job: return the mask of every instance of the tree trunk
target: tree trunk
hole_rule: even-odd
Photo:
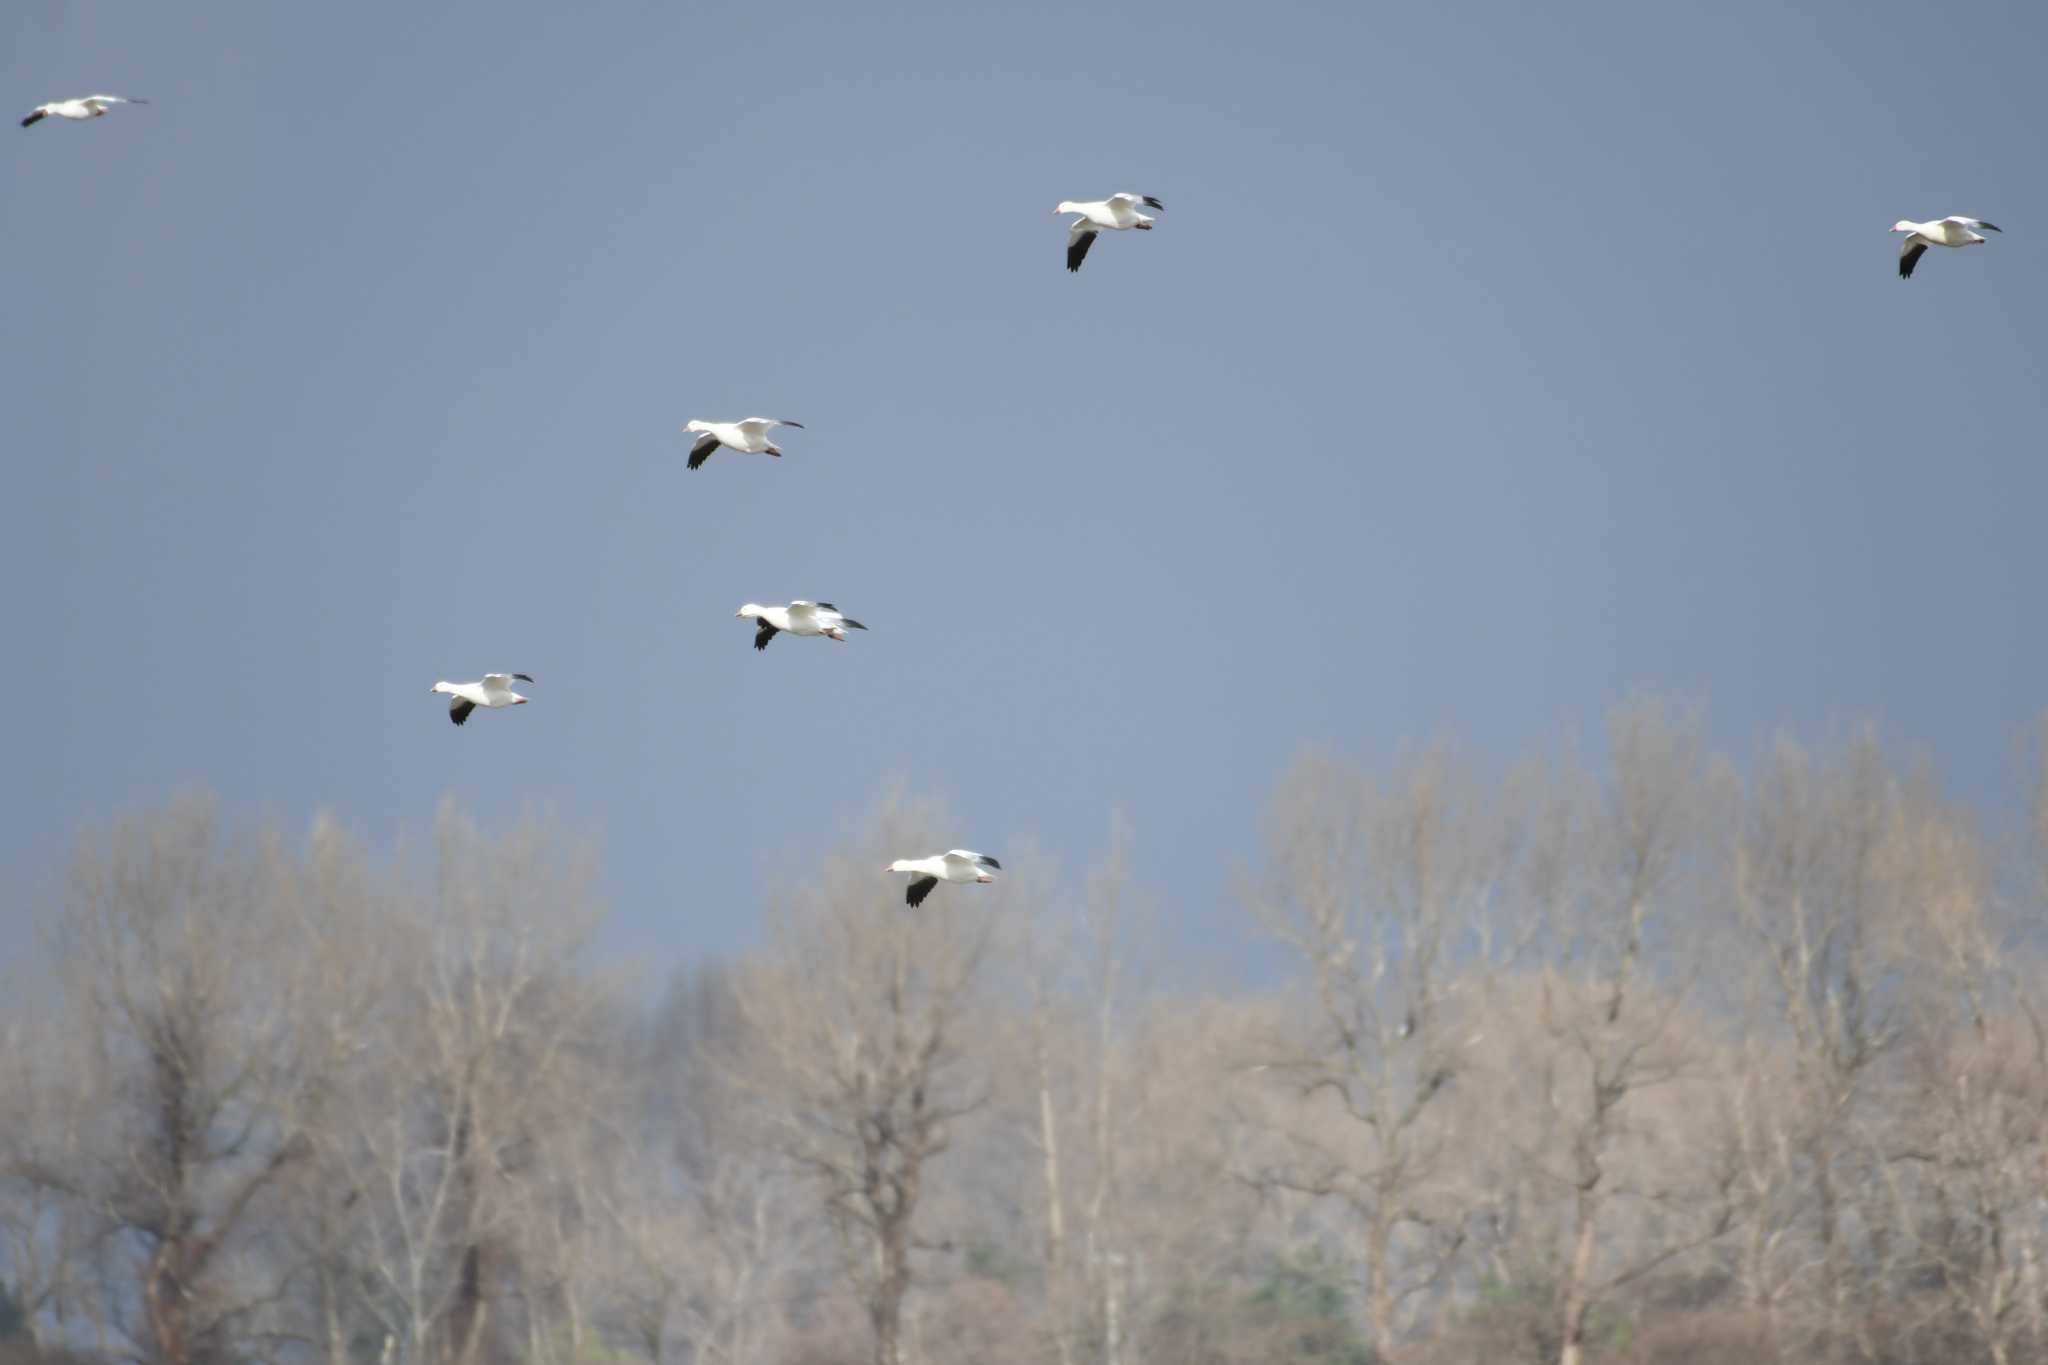
[[[1581,1189],[1578,1201],[1577,1227],[1573,1256],[1562,1292],[1561,1337],[1558,1365],[1582,1365],[1585,1318],[1589,1307],[1591,1275],[1594,1256],[1597,1218],[1597,1197],[1591,1189]]]
[[[1390,1359],[1394,1352],[1394,1298],[1390,1281],[1390,1250],[1394,1218],[1387,1202],[1393,1191],[1383,1191],[1376,1202],[1367,1240],[1367,1312],[1375,1356],[1380,1359]]]
[[[1058,1131],[1044,1020],[1044,1001],[1035,1002],[1034,1037],[1039,1088],[1040,1132],[1047,1206],[1046,1261],[1046,1284],[1053,1320],[1053,1333],[1061,1365],[1074,1365],[1071,1316],[1068,1310],[1066,1244],[1063,1207],[1064,1197],[1059,1156]]]
[[[149,1327],[158,1365],[190,1365],[191,1355],[187,1317],[187,1292],[177,1268],[181,1258],[182,1243],[173,1237],[164,1241],[152,1257],[146,1273],[145,1296]]]
[[[874,1339],[874,1365],[901,1365],[900,1335],[902,1301],[908,1278],[886,1271],[871,1297],[868,1305]]]

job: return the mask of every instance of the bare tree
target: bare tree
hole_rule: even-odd
[[[78,1087],[71,1101],[94,1115],[64,1150],[46,1148],[15,1167],[20,1179],[63,1200],[101,1225],[104,1319],[138,1358],[167,1365],[214,1361],[267,1330],[262,1313],[281,1296],[289,1270],[263,1232],[261,1212],[286,1172],[306,1155],[306,1141],[287,1123],[289,1094],[305,1080],[280,990],[286,926],[273,912],[271,862],[260,843],[223,839],[210,800],[188,795],[79,843],[51,932],[52,970],[60,981],[59,1026],[43,1037],[64,1085]]]
[[[1269,872],[1250,895],[1258,920],[1301,958],[1312,982],[1313,1014],[1291,1038],[1275,1040],[1259,1069],[1297,1096],[1280,1125],[1281,1152],[1245,1174],[1259,1185],[1343,1201],[1363,1226],[1366,1312],[1375,1348],[1384,1356],[1394,1350],[1401,1304],[1442,1281],[1463,1241],[1463,1212],[1441,1180],[1440,1098],[1462,1069],[1459,1023],[1450,1007],[1459,954],[1472,966],[1482,952],[1490,905],[1506,867],[1510,841],[1497,807],[1476,777],[1449,747],[1440,745],[1397,770],[1383,790],[1357,769],[1321,758],[1300,759],[1281,786],[1268,817]]]
[[[390,903],[375,928],[390,948],[387,1004],[364,1028],[363,1060],[322,1144],[339,1180],[359,1192],[367,1305],[411,1365],[451,1365],[476,1359],[491,1328],[491,1302],[522,1305],[529,1320],[499,1329],[534,1336],[533,1316],[555,1306],[530,1294],[517,1300],[508,1287],[524,1288],[517,1233],[536,1189],[551,1183],[564,1136],[589,1102],[588,1042],[603,999],[599,984],[575,969],[599,912],[588,891],[588,857],[532,822],[493,842],[446,804],[437,823],[434,889]]]
[[[1880,1193],[1883,1183],[1864,1164],[1876,1158],[1858,1123],[1869,1079],[1902,1034],[1904,999],[1896,991],[1911,916],[1898,862],[1900,827],[1929,817],[1936,805],[1924,773],[1900,780],[1867,730],[1819,762],[1790,740],[1779,741],[1756,765],[1734,854],[1733,899],[1738,925],[1749,935],[1777,1033],[1788,1043],[1795,1108],[1779,1107],[1783,1143],[1798,1156],[1800,1180],[1812,1191],[1810,1223],[1821,1308],[1819,1350],[1839,1352],[1850,1320],[1850,1261],[1846,1186]],[[1883,1260],[1883,1245],[1872,1243],[1861,1260]]]
[[[868,857],[841,854],[827,860],[811,890],[789,894],[773,906],[766,953],[736,976],[736,993],[748,1028],[732,1073],[753,1087],[775,1144],[814,1180],[842,1250],[844,1270],[866,1307],[876,1365],[901,1365],[905,1301],[912,1285],[917,1215],[929,1164],[949,1146],[952,1124],[978,1107],[987,1093],[971,1074],[962,1050],[980,965],[995,916],[1004,913],[1004,885],[935,895],[915,911],[903,904],[900,884],[878,874],[886,849],[920,846],[937,820],[889,812],[858,846]]]
[[[1557,1294],[1559,1365],[1579,1365],[1589,1312],[1605,1297],[1723,1234],[1733,1221],[1724,1179],[1702,1190],[1678,1162],[1645,1163],[1631,1170],[1625,1154],[1645,1093],[1698,1073],[1681,1018],[1683,977],[1668,989],[1647,976],[1643,957],[1662,916],[1672,915],[1681,865],[1697,851],[1698,811],[1711,783],[1698,718],[1669,719],[1656,703],[1638,701],[1612,712],[1606,729],[1613,775],[1605,784],[1593,782],[1573,762],[1555,775],[1555,793],[1528,864],[1528,893],[1548,913],[1550,958],[1540,982],[1546,1145],[1531,1152],[1540,1177],[1569,1192],[1570,1231]],[[1671,1223],[1650,1244],[1623,1255],[1613,1245],[1602,1255],[1602,1231],[1618,1202],[1654,1207]]]

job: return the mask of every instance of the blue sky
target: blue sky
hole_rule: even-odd
[[[1274,778],[1304,743],[1372,757],[1450,731],[1503,758],[1645,689],[1705,704],[1726,747],[1867,716],[1990,806],[2013,792],[2013,734],[2044,705],[2042,307],[2048,284],[2043,7],[1858,5],[411,5],[22,3],[0,13],[0,83],[18,106],[105,89],[153,100],[91,124],[0,129],[7,224],[0,628],[9,656],[0,866],[17,883],[45,877],[78,826],[194,782],[298,829],[321,806],[384,842],[453,792],[490,823],[537,802],[603,841],[615,948],[675,961],[746,946],[781,860],[844,835],[893,781],[947,797],[972,848],[1035,837],[1078,867],[1128,811],[1141,869],[1194,953],[1227,953],[1243,930],[1226,887]],[[1054,202],[1121,190],[1163,198],[1159,231],[1109,236],[1070,278]],[[738,604],[830,599],[873,628],[847,645],[783,639],[757,657]],[[686,473],[682,422],[753,413],[797,418],[780,461],[725,455]],[[1957,213],[2001,223],[2006,235],[1896,279],[1891,221]],[[428,685],[501,667],[533,673],[535,705],[452,728]]]

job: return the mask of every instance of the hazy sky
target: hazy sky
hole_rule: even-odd
[[[105,89],[154,101],[87,125],[0,126],[5,213],[0,632],[7,649],[0,863],[10,881],[46,876],[79,825],[193,782],[298,829],[322,806],[379,842],[425,825],[445,792],[495,824],[535,800],[603,839],[616,947],[674,961],[745,945],[778,862],[845,835],[893,780],[951,799],[961,844],[997,852],[1030,834],[1079,866],[1125,808],[1148,881],[1202,952],[1241,934],[1226,884],[1279,770],[1309,742],[1374,758],[1450,730],[1503,757],[1644,689],[1704,703],[1725,746],[1866,715],[1988,803],[2011,793],[2013,734],[2048,701],[2036,589],[2048,567],[2044,355],[2048,6],[1835,4],[433,4],[14,0],[0,8],[0,83],[16,107]],[[1070,278],[1054,202],[1122,190],[1163,198],[1158,231],[1108,235]],[[739,604],[829,599],[873,628],[846,645],[784,638],[757,656]],[[685,419],[795,417],[782,461],[723,454],[686,473]],[[1895,278],[1895,218],[1985,216],[2007,234]],[[451,727],[433,681],[526,670],[536,704]]]

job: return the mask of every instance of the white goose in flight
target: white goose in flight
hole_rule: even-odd
[[[74,121],[83,121],[103,117],[112,106],[123,104],[148,104],[148,100],[105,94],[94,94],[82,98],[49,102],[36,107],[31,114],[21,120],[21,126],[26,129],[47,117],[54,117]]]
[[[1957,248],[1989,241],[1978,230],[2003,231],[1996,226],[1982,220],[1959,216],[1951,216],[1944,219],[1926,222],[1899,221],[1892,226],[1891,232],[1907,234],[1902,246],[1898,269],[1900,278],[1910,278],[1917,263],[1930,245]]]
[[[991,870],[1000,870],[1000,864],[995,858],[968,850],[955,849],[940,855],[918,859],[898,859],[884,869],[889,872],[914,874],[906,889],[906,903],[912,907],[918,907],[940,881],[959,883],[987,883],[993,881]]]
[[[1067,267],[1070,272],[1078,271],[1100,230],[1151,230],[1155,220],[1137,211],[1141,206],[1163,211],[1163,205],[1156,197],[1117,192],[1104,201],[1060,202],[1055,211],[1057,215],[1076,213],[1081,215],[1070,227],[1067,251]]]
[[[759,417],[749,417],[734,423],[721,423],[692,420],[686,424],[685,430],[692,433],[702,433],[691,449],[686,466],[692,470],[699,468],[716,448],[722,445],[743,453],[766,454],[779,458],[783,451],[768,440],[768,432],[774,427],[785,426],[803,429],[803,424],[792,421]]]
[[[511,690],[513,681],[531,683],[534,679],[523,673],[492,673],[484,676],[480,681],[460,683],[439,680],[430,691],[436,694],[445,693],[451,696],[450,719],[457,726],[463,725],[473,710],[480,706],[490,709],[497,709],[526,703],[530,699]]]
[[[832,603],[797,600],[785,606],[764,606],[749,602],[736,611],[736,617],[758,620],[754,644],[756,650],[765,650],[770,640],[780,631],[799,636],[824,636],[840,642],[846,642],[846,628],[866,630],[864,624],[844,616]]]

